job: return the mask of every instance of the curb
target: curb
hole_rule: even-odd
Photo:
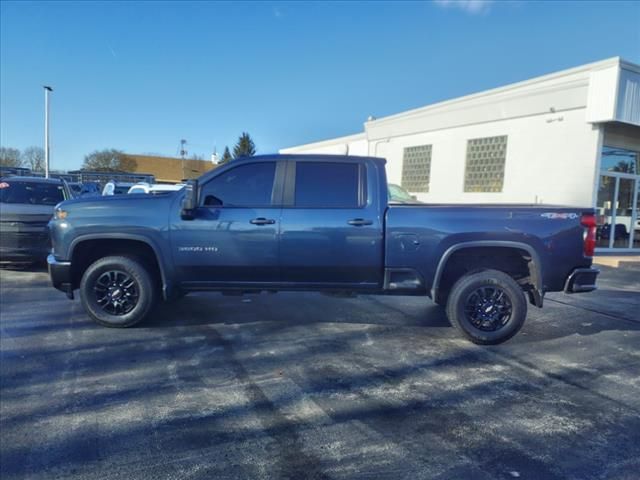
[[[640,269],[640,256],[596,256],[593,260],[593,265],[599,265],[606,266],[615,268],[636,269]]]

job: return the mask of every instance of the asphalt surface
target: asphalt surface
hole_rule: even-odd
[[[442,310],[423,298],[391,297],[332,298],[316,294],[285,294],[238,297],[198,294],[161,307],[153,319],[136,328],[122,330],[97,327],[85,316],[79,303],[50,288],[46,272],[0,271],[0,309],[0,478],[68,478],[309,479],[639,479],[640,466],[640,269],[602,269],[599,292],[577,295],[550,294],[542,311],[532,306],[523,331],[508,343],[494,347],[478,347],[462,339],[447,321]]]

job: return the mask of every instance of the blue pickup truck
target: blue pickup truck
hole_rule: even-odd
[[[101,325],[128,328],[147,317],[161,300],[170,301],[192,291],[218,291],[231,294],[285,290],[333,292],[343,294],[423,295],[446,307],[449,320],[471,341],[481,344],[499,344],[517,333],[526,318],[527,302],[542,308],[545,292],[564,291],[568,293],[594,291],[598,271],[591,268],[596,226],[593,209],[537,205],[481,205],[397,203],[389,199],[384,158],[314,155],[274,155],[235,160],[189,182],[184,189],[161,196],[140,195],[74,199],[59,204],[49,225],[53,249],[47,260],[53,285],[72,298],[77,288],[86,313]]]

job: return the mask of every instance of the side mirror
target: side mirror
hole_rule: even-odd
[[[198,180],[188,180],[186,186],[184,187],[185,191],[185,195],[182,201],[182,206],[181,215],[182,219],[191,220],[195,217],[194,213],[198,205]]]

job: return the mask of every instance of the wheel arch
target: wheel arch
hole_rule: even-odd
[[[154,261],[159,273],[162,293],[164,299],[168,298],[169,287],[166,267],[162,261],[162,257],[159,247],[149,238],[143,235],[114,233],[112,234],[89,234],[76,237],[69,246],[68,257],[71,261],[73,269],[75,255],[82,249],[92,244],[96,245],[99,242],[108,242],[116,252],[126,254],[127,252],[120,251],[117,247],[121,246],[125,243],[135,242],[139,245],[144,245],[152,253]],[[89,265],[84,265],[85,269]],[[100,256],[106,256],[107,254]]]
[[[454,254],[458,253],[466,249],[498,248],[508,250],[518,250],[526,252],[531,258],[527,266],[533,289],[530,296],[530,300],[533,305],[540,307],[543,305],[543,296],[542,265],[539,254],[532,246],[526,243],[513,241],[487,240],[485,241],[474,241],[457,243],[447,248],[439,261],[434,275],[430,293],[432,299],[436,300],[440,298],[442,286],[443,277],[447,267],[447,264]]]

